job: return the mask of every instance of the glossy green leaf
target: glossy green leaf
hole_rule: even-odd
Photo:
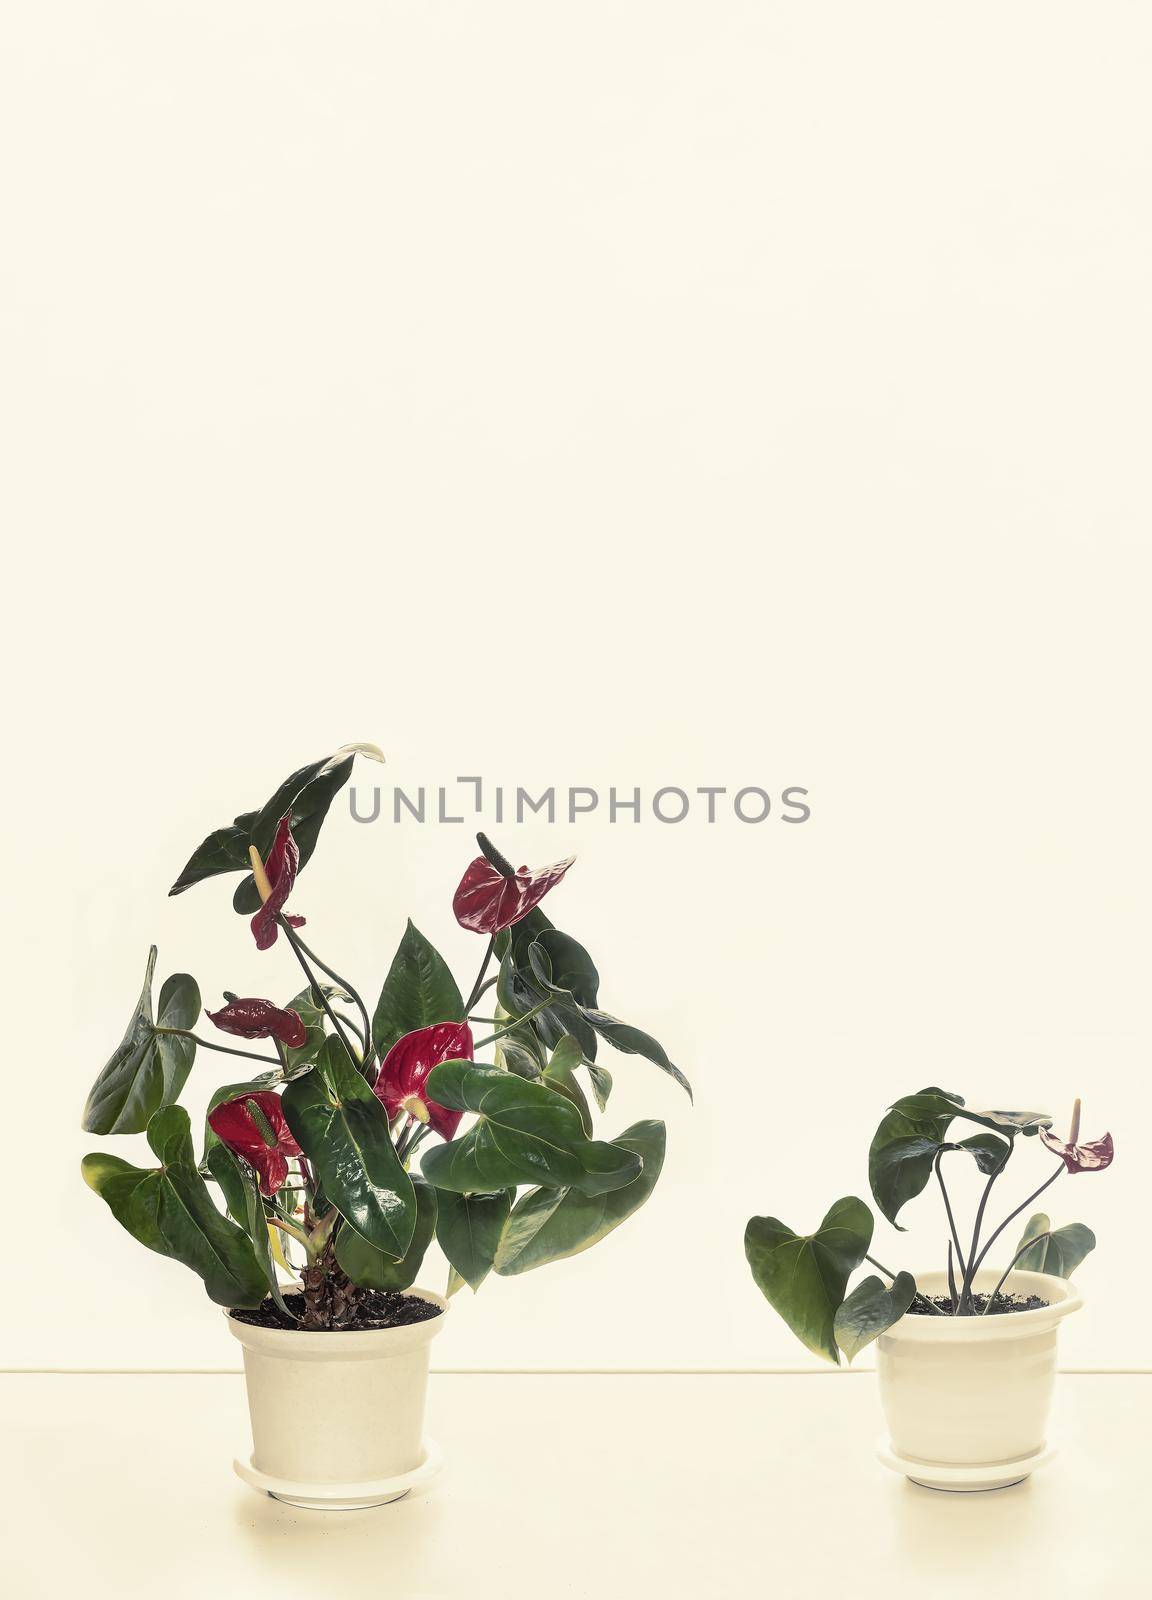
[[[455,980],[443,959],[431,944],[409,920],[384,983],[373,1017],[372,1036],[381,1060],[398,1039],[415,1030],[441,1022],[460,1022],[464,1015],[463,1000]]]
[[[834,1334],[839,1347],[850,1363],[856,1354],[899,1320],[906,1312],[916,1294],[915,1279],[908,1272],[899,1272],[890,1289],[875,1275],[867,1276],[841,1304],[834,1317]]]
[[[292,773],[259,810],[244,812],[229,825],[211,833],[194,852],[168,893],[177,895],[198,882],[223,873],[241,872],[246,875],[234,894],[234,906],[237,911],[248,915],[259,909],[260,899],[249,870],[249,847],[254,844],[263,858],[269,850],[280,816],[291,811],[293,835],[299,849],[301,869],[307,864],[335,794],[344,786],[352,770],[355,755],[338,752],[313,761]]]
[[[758,1287],[800,1340],[816,1354],[838,1365],[840,1356],[835,1336],[835,1317],[844,1300],[848,1279],[865,1258],[873,1231],[873,1216],[862,1200],[849,1196],[832,1205],[814,1234],[800,1237],[775,1217],[752,1217],[745,1231],[745,1253]]]
[[[588,1073],[593,1092],[598,1108],[602,1112],[606,1109],[613,1085],[613,1078],[612,1073],[595,1062],[585,1060],[584,1065]]]
[[[588,953],[572,938],[559,932],[538,907],[510,929],[506,942],[497,941],[497,952],[501,959],[497,995],[505,1011],[517,1017],[535,1008],[552,996],[553,1003],[526,1025],[539,1039],[546,1050],[554,1047],[566,1033],[578,1038],[586,1059],[596,1060],[598,1036],[583,1016],[581,1004],[596,1005],[599,977]],[[536,981],[528,954],[534,944],[540,944],[539,960],[547,961],[550,973],[553,953],[573,988],[554,985],[550,991]]]
[[[532,944],[547,954],[549,975],[553,985],[573,998],[576,1004],[584,1008],[594,1008],[598,1005],[599,974],[591,957],[585,948],[571,936],[554,927],[545,927],[539,931],[529,947],[529,962]]]
[[[954,1148],[972,1155],[980,1172],[987,1176],[998,1170],[1008,1158],[1011,1152],[1011,1145],[1009,1141],[989,1131],[962,1139]]]
[[[476,1292],[491,1270],[504,1225],[508,1217],[511,1203],[509,1191],[502,1189],[497,1191],[470,1194],[440,1191],[437,1221],[437,1242],[454,1271]]]
[[[243,1173],[239,1159],[228,1148],[218,1141],[205,1155],[204,1166],[220,1189],[229,1215],[247,1233],[247,1206]]]
[[[1047,1214],[1037,1213],[1030,1218],[1017,1247],[1018,1251],[1032,1239],[1038,1241],[1014,1263],[1018,1269],[1046,1273],[1068,1279],[1096,1244],[1096,1237],[1091,1229],[1081,1224],[1070,1224],[1053,1231]],[[1047,1233],[1046,1239],[1037,1237]]]
[[[251,1242],[254,1254],[264,1274],[270,1294],[281,1311],[292,1320],[297,1320],[284,1299],[271,1246],[266,1212],[256,1179],[249,1169],[222,1143],[217,1142],[207,1155],[208,1168],[220,1188],[231,1216],[247,1235]]]
[[[307,1035],[304,1045],[295,1048],[285,1047],[285,1053],[290,1073],[315,1061],[326,1038],[324,1023],[325,1015],[321,1007],[314,1003],[310,987],[306,987],[286,1003],[286,1008],[295,1011],[304,1023]]]
[[[981,1172],[988,1176],[1006,1161],[1011,1152],[1011,1142],[990,1131],[980,1132],[956,1143],[947,1138],[954,1117],[962,1115],[960,1098],[933,1087],[895,1102],[877,1128],[869,1153],[869,1175],[873,1196],[886,1218],[904,1232],[897,1219],[904,1203],[921,1193],[931,1177],[933,1163],[939,1151],[959,1150],[972,1156]]]
[[[537,1038],[530,1023],[520,1028],[513,1029],[496,1042],[494,1049],[496,1065],[500,1068],[532,1081],[541,1078],[547,1057],[545,1048]],[[507,1026],[502,1009],[498,1007],[496,1013],[496,1026]]]
[[[582,1062],[582,1051],[578,1041],[573,1035],[564,1035],[555,1047],[542,1075],[543,1084],[561,1095],[574,1105],[580,1115],[584,1133],[590,1138],[593,1133],[592,1117],[586,1096],[575,1076],[575,1070]]]
[[[466,1061],[452,1061],[436,1066],[426,1082],[428,1098],[447,1108],[478,1113],[478,1121],[462,1137],[427,1152],[422,1163],[423,1175],[439,1189],[475,1193],[534,1182],[557,1187],[572,1186],[589,1195],[620,1188],[638,1176],[642,1164],[633,1152],[585,1137],[577,1109],[550,1089],[495,1069],[474,1066]]]
[[[169,1107],[157,1114],[161,1120],[148,1133],[154,1147],[177,1157],[157,1169],[140,1169],[119,1158],[99,1152],[86,1156],[81,1164],[85,1181],[107,1204],[123,1227],[147,1248],[181,1262],[201,1276],[211,1300],[230,1307],[255,1307],[264,1299],[267,1282],[246,1233],[216,1209],[202,1177],[188,1158],[191,1147],[190,1124],[183,1108]]]
[[[898,1214],[905,1203],[922,1192],[930,1178],[934,1159],[944,1141],[956,1111],[951,1098],[938,1089],[929,1088],[916,1095],[906,1096],[893,1105],[879,1124],[869,1151],[869,1180],[873,1196],[883,1215],[899,1229]]]
[[[335,1234],[335,1253],[338,1264],[353,1282],[371,1289],[399,1291],[410,1287],[416,1280],[437,1224],[437,1192],[421,1178],[415,1175],[412,1180],[416,1204],[416,1220],[411,1242],[403,1258],[398,1262],[372,1245],[351,1227],[340,1224]]]
[[[1012,1137],[1016,1134],[1035,1135],[1042,1126],[1051,1126],[1053,1118],[1046,1113],[975,1108],[967,1105],[962,1097],[936,1088],[924,1090],[897,1103],[911,1115],[921,1117],[958,1116]]]
[[[398,1261],[404,1258],[412,1242],[416,1221],[416,1203],[412,1182],[396,1154],[384,1108],[352,1064],[339,1038],[328,1037],[313,1070],[287,1084],[280,1101],[294,1138],[315,1167],[329,1201],[368,1242]]]
[[[585,1011],[583,1015],[598,1035],[623,1054],[637,1054],[659,1067],[683,1088],[691,1100],[693,1096],[691,1084],[682,1070],[670,1060],[661,1044],[652,1036],[601,1011]]]
[[[173,974],[161,987],[158,1018],[154,1017],[151,993],[158,948],[151,946],[142,990],[121,1042],[103,1068],[89,1095],[81,1123],[86,1132],[101,1134],[122,1134],[143,1132],[154,1112],[178,1098],[194,1061],[196,1046],[193,1040],[157,1032],[157,1027],[191,1029],[200,1012],[200,996],[195,980],[186,974]]]
[[[299,870],[303,870],[314,852],[318,837],[333,800],[347,782],[353,769],[354,756],[350,755],[340,760],[331,758],[299,788],[291,802],[292,834],[299,850]],[[253,824],[251,843],[255,843],[262,857],[266,856],[280,818],[289,807],[279,791],[266,805]],[[249,872],[237,887],[233,897],[233,908],[242,915],[252,915],[260,908],[261,900],[253,876]],[[283,788],[292,787],[291,778]],[[312,772],[310,767],[301,772]]]
[[[519,1200],[507,1219],[494,1262],[498,1275],[517,1275],[550,1262],[573,1256],[596,1244],[644,1204],[660,1176],[666,1151],[666,1126],[660,1121],[642,1121],[631,1126],[612,1143],[635,1152],[644,1163],[640,1175],[629,1184],[609,1193],[591,1197],[572,1190],[534,1189]]]
[[[560,983],[552,961],[552,950],[556,948],[556,930],[542,934],[528,948],[528,960],[534,982],[543,993],[551,993],[570,1006],[596,1034],[622,1053],[640,1055],[665,1071],[692,1097],[691,1085],[681,1070],[672,1062],[659,1042],[649,1034],[599,1009],[579,1002],[574,994]],[[570,1028],[571,1032],[584,1044],[583,1036],[577,1028]]]
[[[175,1165],[182,1162],[195,1167],[195,1153],[192,1139],[189,1114],[184,1108],[173,1105],[161,1109],[154,1114],[147,1127],[147,1142],[163,1166]]]

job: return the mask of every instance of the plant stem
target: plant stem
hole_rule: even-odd
[[[494,951],[495,935],[492,935],[489,940],[479,972],[464,1008],[465,1017],[470,1013],[480,996],[489,985],[484,982],[486,971]]]
[[[952,1243],[948,1240],[947,1253],[947,1276],[950,1294],[954,1301],[959,1303],[959,1297],[956,1282],[954,1268]]]
[[[1018,1250],[988,1299],[982,1315],[987,1315],[991,1304],[1000,1293],[1006,1280],[1022,1256],[1034,1245],[1052,1235],[1052,1230],[1047,1230],[1024,1242]]]
[[[161,1034],[186,1037],[196,1042],[198,1046],[219,1052],[274,1065],[280,1064],[277,1058],[259,1054],[254,1052],[227,1047],[200,1037],[190,1030],[161,1027],[155,1027],[153,1032]]]
[[[476,1043],[474,1047],[477,1051],[491,1044],[508,1034],[513,1032],[522,1024],[529,1021],[534,1017],[554,1004],[554,997],[550,996],[529,1011],[515,1018],[510,1018],[507,1025],[498,1029],[491,1035]]]
[[[1011,1212],[991,1235],[971,1269],[970,1280],[984,1260],[995,1241],[1008,1225],[1012,1221],[1039,1197],[1065,1170],[1064,1164],[1061,1160],[1055,1172],[1015,1209]]]
[[[951,1205],[940,1167],[941,1157],[944,1152],[942,1146],[937,1152],[933,1162],[933,1166],[943,1199],[956,1256],[962,1275],[965,1271],[965,1264]],[[959,1311],[959,1301],[957,1300],[956,1311]]]
[[[336,1014],[354,1033],[361,1042],[364,1048],[364,1053],[366,1056],[368,1049],[368,1042],[360,1025],[352,1018],[343,1012],[337,1012]]]
[[[985,1212],[993,1185],[1004,1170],[1014,1150],[1015,1132],[1008,1135],[1008,1149],[1000,1163],[990,1175],[982,1193],[975,1217],[972,1239],[968,1257],[968,1271],[962,1271],[962,1280],[960,1300],[961,1304],[971,1304],[971,1282],[978,1264],[978,1251],[982,1226]]]
[[[421,1142],[427,1137],[431,1130],[427,1125],[414,1122],[413,1126],[406,1130],[397,1149],[398,1158],[404,1162],[408,1162]]]
[[[339,1019],[335,1013],[310,967],[305,952],[295,931],[281,913],[276,920],[287,937],[317,999],[331,1022],[336,1033],[344,1045],[350,1060],[358,1072],[367,1079],[368,1075],[367,1063],[359,1060]]]
[[[308,1239],[302,1230],[278,1217],[267,1217],[267,1223],[281,1230],[294,1239],[311,1255]]]
[[[295,934],[295,944],[311,961],[335,983],[339,985],[354,1002],[362,1020],[362,1029],[357,1029],[364,1041],[366,1057],[371,1048],[371,1026],[366,1006],[358,993],[348,981],[324,963],[299,936]]]

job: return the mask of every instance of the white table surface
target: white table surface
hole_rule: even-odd
[[[286,1508],[243,1487],[230,1468],[247,1434],[242,1380],[236,1375],[1,1375],[2,1447],[0,1591],[10,1600],[68,1597],[173,1600],[260,1595],[263,1600],[551,1600],[556,1597],[722,1600],[726,1597],[900,1597],[1148,1596],[1150,1375],[1063,1375],[1053,1431],[1063,1454],[1024,1486],[974,1497],[919,1490],[881,1468],[872,1455],[880,1420],[872,1374],[795,1375],[432,1375],[429,1427],[450,1461],[436,1485],[393,1506],[365,1512],[309,1513]]]

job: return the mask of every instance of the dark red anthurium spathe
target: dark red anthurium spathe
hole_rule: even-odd
[[[273,1038],[289,1048],[301,1048],[307,1041],[307,1029],[299,1014],[295,1010],[280,1008],[270,1001],[258,998],[234,998],[217,1012],[205,1011],[207,1016],[221,1031],[250,1040]]]
[[[473,1060],[473,1038],[468,1023],[437,1023],[404,1035],[388,1050],[373,1091],[384,1106],[391,1121],[403,1111],[428,1124],[445,1140],[453,1139],[463,1112],[448,1109],[424,1098],[424,1085],[433,1068],[448,1060]]]
[[[208,1113],[208,1122],[216,1136],[227,1146],[246,1160],[258,1174],[260,1190],[267,1196],[273,1196],[285,1182],[288,1174],[288,1157],[300,1156],[301,1151],[291,1133],[281,1108],[278,1095],[270,1090],[243,1095],[219,1105]],[[253,1115],[253,1102],[261,1117]],[[261,1126],[260,1117],[267,1125],[267,1131]]]
[[[265,950],[274,944],[278,936],[277,917],[281,912],[294,884],[299,864],[299,850],[291,831],[291,812],[281,817],[267,857],[262,863],[254,846],[250,848],[254,876],[263,904],[251,921],[251,927],[258,949]],[[305,918],[286,914],[285,920],[293,927],[304,926]]]
[[[1070,1173],[1102,1170],[1111,1164],[1114,1154],[1112,1135],[1108,1132],[1098,1140],[1085,1142],[1064,1142],[1048,1128],[1041,1128],[1038,1134],[1045,1146],[1061,1157]]]
[[[523,865],[509,876],[483,856],[479,856],[470,863],[454,895],[453,910],[459,924],[466,929],[487,935],[493,935],[511,926],[526,916],[563,877],[576,858],[572,857],[534,871]]]

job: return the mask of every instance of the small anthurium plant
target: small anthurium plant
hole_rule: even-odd
[[[479,1288],[491,1270],[511,1276],[588,1249],[635,1212],[653,1191],[665,1156],[665,1126],[660,1121],[639,1121],[609,1141],[594,1137],[592,1103],[603,1113],[614,1083],[598,1047],[647,1058],[691,1093],[687,1080],[654,1038],[599,1008],[599,973],[586,949],[546,917],[540,903],[568,874],[572,858],[538,870],[513,867],[483,835],[451,902],[458,923],[484,941],[479,971],[466,995],[433,945],[409,920],[371,1015],[359,991],[305,943],[297,877],[315,848],[322,822],[360,753],[381,758],[373,746],[350,746],[294,772],[260,810],[245,812],[199,845],[169,892],[175,895],[220,874],[243,873],[232,904],[248,918],[260,963],[287,956],[303,986],[282,1004],[231,990],[202,1019],[198,983],[183,972],[166,978],[154,1003],[155,946],[125,1035],[93,1084],[82,1122],[91,1134],[145,1134],[156,1162],[143,1168],[103,1151],[85,1156],[82,1176],[139,1243],[196,1271],[213,1301],[235,1310],[273,1305],[282,1325],[324,1331],[354,1326],[370,1293],[411,1287],[434,1237],[450,1265],[448,1289]],[[188,1112],[178,1103],[200,1049],[244,1059],[251,1076],[212,1093],[199,1152]],[[251,985],[262,992],[276,985],[267,975]],[[196,1031],[206,1023],[230,1042]]]
[[[946,1252],[947,1295],[922,1294],[909,1271],[893,1272],[870,1253],[875,1219],[867,1203],[852,1195],[835,1201],[813,1234],[799,1236],[776,1217],[752,1217],[745,1228],[745,1252],[756,1285],[800,1340],[814,1353],[837,1365],[842,1352],[849,1360],[906,1314],[963,1317],[998,1315],[1028,1309],[1040,1303],[1001,1292],[1014,1267],[1068,1278],[1097,1243],[1093,1232],[1081,1223],[1053,1228],[1046,1214],[1032,1214],[992,1293],[979,1293],[974,1286],[976,1276],[1004,1231],[1063,1174],[1102,1171],[1114,1159],[1111,1134],[1091,1142],[1080,1142],[1080,1100],[1075,1102],[1067,1141],[1053,1132],[1053,1118],[1042,1113],[974,1109],[956,1095],[932,1086],[894,1102],[880,1123],[869,1150],[869,1183],[877,1208],[898,1231],[904,1231],[897,1219],[904,1205],[936,1179],[947,1224]],[[1057,1158],[1054,1170],[995,1227],[987,1231],[986,1208],[1021,1139],[1037,1139],[1037,1144]],[[968,1241],[962,1237],[941,1166],[945,1155],[974,1163],[985,1179]],[[868,1275],[849,1292],[849,1279],[866,1261],[884,1276]],[[979,1132],[958,1140],[951,1137],[956,1120],[977,1125]]]

